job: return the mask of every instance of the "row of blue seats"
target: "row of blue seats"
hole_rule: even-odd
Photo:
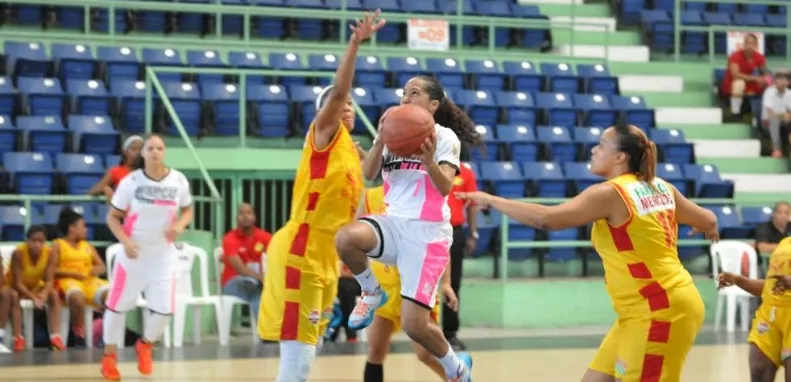
[[[42,116],[36,116],[18,117],[15,125],[11,122],[11,118],[0,115],[0,166],[4,163],[4,153],[19,151],[28,151],[46,153],[53,157],[60,153],[75,152],[104,156],[117,154],[120,143],[120,132],[113,127],[112,118],[105,116],[94,116],[72,115],[68,117],[68,130],[60,117]]]
[[[770,15],[785,15],[787,11],[787,7],[782,5],[772,6],[768,4],[750,3],[741,4],[737,3],[710,3],[693,1],[694,2],[683,2],[681,6],[682,11],[687,10],[701,12],[713,11],[734,14],[740,13]],[[676,3],[675,0],[623,0],[621,6],[619,16],[624,22],[631,23],[635,23],[639,21],[641,12],[645,10],[661,10],[672,14],[675,10]]]
[[[543,159],[551,161],[570,162],[581,160],[585,161],[590,160],[591,148],[599,143],[603,129],[599,127],[576,127],[569,129],[562,127],[539,126],[535,128],[531,126],[509,125],[497,125],[493,129],[486,126],[479,125],[477,129],[484,139],[486,151],[475,149],[471,152],[474,159],[479,161],[494,160],[500,160],[520,162],[526,161],[531,162]],[[695,163],[694,146],[685,139],[683,132],[675,129],[650,129],[646,132],[659,148],[660,154],[659,158],[665,162],[681,164],[686,163]]]
[[[49,153],[33,152],[8,152],[3,154],[3,169],[8,176],[7,183],[11,192],[18,194],[37,195],[46,195],[60,192],[54,192],[58,187],[58,180],[62,180],[64,194],[83,195],[87,194],[88,190],[102,178],[107,167],[110,167],[120,162],[111,162],[112,158],[105,163],[99,156],[82,154],[69,154],[63,153],[57,154],[57,159],[54,163]],[[61,179],[55,176],[62,175]]]
[[[173,20],[167,12],[155,11],[128,12],[122,9],[117,11],[115,19],[115,32],[137,31],[158,33],[177,32],[182,33],[203,34],[216,28],[216,21],[213,13],[184,12]],[[342,27],[340,21],[311,18],[300,18],[264,16],[251,18],[250,35],[254,37],[273,39],[292,38],[312,40],[337,39],[337,30]],[[422,14],[456,14],[458,4],[453,0],[347,0],[347,8],[355,10],[381,9],[385,12],[414,13],[417,18]],[[515,17],[533,19],[546,19],[537,6],[516,4],[508,0],[466,1],[462,4],[465,15],[477,15],[491,17]],[[341,0],[266,0],[250,2],[254,5],[276,7],[327,9],[339,9]],[[84,29],[84,19],[83,8],[59,7],[53,12],[56,23],[50,23],[49,28]],[[13,22],[23,25],[40,25],[45,18],[42,6],[23,6],[18,8]],[[396,43],[405,41],[403,22],[391,22],[376,34],[379,42]],[[538,48],[549,32],[544,29],[526,30],[518,40],[521,46]],[[241,15],[222,15],[222,34],[243,34],[243,19]],[[98,9],[92,20],[92,29],[103,32],[109,31],[109,15],[106,10]],[[465,27],[462,33],[465,44],[482,43],[481,39],[475,36],[475,27]],[[504,29],[495,38],[499,47],[512,44],[508,31]],[[247,4],[236,0],[223,0],[222,3]],[[455,28],[451,28],[451,41],[455,41]],[[194,3],[199,0],[189,0]]]
[[[78,44],[52,44],[49,56],[42,43],[6,42],[4,46],[9,74],[24,77],[58,77],[64,80],[108,78],[108,83],[115,79],[143,79],[143,65],[178,67],[186,66],[210,68],[269,69],[311,71],[335,71],[340,58],[332,54],[311,54],[304,59],[297,53],[270,53],[265,61],[259,53],[236,51],[229,52],[226,59],[216,50],[187,50],[182,57],[180,50],[147,48],[142,49],[139,56],[135,48],[99,46],[95,54],[90,47]],[[494,91],[512,89],[531,92],[552,91],[576,93],[583,91],[602,94],[618,94],[617,80],[603,64],[582,64],[574,65],[563,63],[542,63],[538,65],[527,61],[504,61],[501,65],[491,60],[466,60],[462,62],[451,59],[429,58],[424,61],[413,57],[389,57],[385,60],[375,56],[361,56],[356,59],[357,85],[361,87],[400,87],[412,76],[420,74],[435,74],[447,89],[470,87],[473,82],[477,89]],[[198,83],[221,83],[225,80],[221,74],[200,74],[195,77]],[[306,77],[280,77],[279,82],[285,85],[306,85]],[[160,80],[180,82],[185,78],[179,73],[159,73]],[[263,83],[265,79],[261,76],[248,76],[253,83]],[[330,78],[316,78],[319,85],[329,85]]]
[[[65,205],[57,204],[33,204],[32,211],[28,211],[21,205],[10,205],[0,206],[0,241],[24,241],[24,229],[26,218],[29,214],[31,224],[52,226],[57,224],[59,213]],[[83,215],[88,231],[88,240],[102,239],[111,240],[111,237],[99,238],[96,231],[105,231],[103,236],[110,236],[106,226],[105,219],[109,206],[103,203],[71,203],[70,206],[74,211]]]

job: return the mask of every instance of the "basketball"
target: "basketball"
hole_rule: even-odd
[[[385,112],[380,119],[379,124],[379,137],[390,152],[400,157],[409,157],[419,152],[422,144],[425,140],[434,130],[435,122],[433,117],[428,111],[421,107],[408,104],[392,107]]]

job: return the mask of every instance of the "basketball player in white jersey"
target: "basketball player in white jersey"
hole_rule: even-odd
[[[410,158],[398,157],[389,152],[378,138],[364,160],[363,169],[365,177],[370,180],[376,179],[381,171],[384,182],[385,202],[387,206],[385,215],[363,217],[341,229],[336,237],[336,247],[344,262],[361,285],[362,297],[349,319],[349,327],[356,329],[368,326],[373,320],[375,310],[386,302],[388,298],[373,275],[368,263],[368,256],[385,264],[397,265],[401,278],[401,294],[403,301],[401,312],[402,326],[407,335],[439,360],[450,382],[470,382],[472,362],[467,353],[455,354],[442,332],[430,319],[430,312],[436,302],[437,286],[448,262],[452,235],[447,197],[460,164],[461,139],[468,145],[480,145],[481,139],[469,117],[446,97],[441,86],[434,78],[418,76],[406,83],[401,103],[423,107],[435,116],[435,132],[425,140],[419,153]]]
[[[138,368],[141,374],[149,375],[153,372],[152,355],[153,345],[169,324],[175,302],[175,279],[176,251],[173,243],[193,220],[192,198],[188,180],[181,172],[164,166],[165,148],[164,142],[159,136],[153,135],[145,140],[141,154],[142,165],[123,179],[114,193],[107,217],[107,224],[117,239],[123,246],[123,253],[116,259],[110,290],[107,297],[103,323],[103,336],[105,348],[101,372],[106,380],[120,380],[116,354],[118,343],[123,340],[125,325],[125,312],[136,307],[136,301],[141,292],[145,295],[149,310],[142,338],[135,346],[138,358]]]

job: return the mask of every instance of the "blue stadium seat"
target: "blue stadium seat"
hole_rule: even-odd
[[[298,112],[299,126],[301,131],[307,131],[309,125],[314,119],[316,114],[315,103],[317,97],[323,89],[318,86],[292,85],[289,89],[290,100],[296,105]],[[374,99],[376,100],[378,93],[374,93]],[[383,90],[381,89],[373,89],[376,91]],[[371,121],[375,123],[379,121]]]
[[[179,51],[172,49],[142,48],[142,61],[147,66],[156,66],[179,67],[183,66],[184,64]],[[182,73],[166,72],[168,73],[158,72],[157,77],[162,83],[182,83]]]
[[[119,145],[119,133],[113,126],[112,118],[105,116],[69,115],[68,118],[68,129],[72,134],[72,146],[76,151],[87,154],[106,155],[116,153]]]
[[[118,155],[108,155],[106,156],[105,157],[105,164],[107,168],[111,168],[113,166],[122,164],[122,156]]]
[[[489,92],[481,90],[457,90],[454,95],[454,99],[456,104],[465,108],[468,114],[472,120],[479,124],[493,126],[497,124],[499,118],[500,110],[496,105],[493,97]]]
[[[204,30],[204,19],[210,15],[208,13],[198,12],[182,12],[176,14],[176,30],[182,33],[201,34]],[[213,0],[182,0],[181,3],[201,3],[206,4],[217,3]]]
[[[628,122],[640,128],[645,131],[647,131],[655,126],[654,121],[654,110],[647,108],[642,97],[634,96],[629,97],[625,96],[613,95],[610,98],[610,103],[613,108],[621,111]]]
[[[453,59],[449,58],[444,59],[440,58],[428,58],[426,61],[427,70],[432,73],[447,91],[451,91],[465,88],[465,74],[462,70],[459,62]]]
[[[46,153],[52,156],[66,151],[66,146],[67,132],[59,116],[25,116],[17,118],[17,126],[20,131],[22,137],[23,147],[30,151]]]
[[[76,114],[89,115],[106,116],[111,114],[111,109],[109,95],[105,86],[102,82],[90,79],[71,79],[66,81],[66,91],[72,97],[70,109]]]
[[[112,96],[118,99],[120,114],[121,129],[129,133],[141,133],[145,131],[145,122],[146,118],[145,105],[146,86],[145,82],[132,80],[119,79],[111,81],[110,88]]]
[[[554,126],[573,127],[577,125],[577,110],[573,104],[572,98],[565,94],[561,93],[539,93],[535,95],[536,104],[539,108],[544,110],[546,124]]]
[[[356,58],[356,69],[355,80],[358,86],[363,87],[381,88],[385,86],[387,73],[380,59],[375,56],[361,56]],[[397,86],[401,86],[399,83]]]
[[[186,52],[187,60],[187,65],[195,67],[208,68],[219,68],[227,66],[216,50],[207,50],[203,51],[199,50],[189,50]],[[224,83],[224,74],[206,73],[199,73],[195,75],[196,77],[196,81],[202,91],[206,85],[213,84],[220,84]]]
[[[537,197],[558,198],[563,198],[567,196],[568,188],[568,184],[558,163],[548,162],[523,162],[521,164],[523,173],[528,181],[532,182],[533,195]]]
[[[472,158],[476,161],[488,161],[497,160],[499,152],[498,145],[498,141],[495,135],[495,131],[489,126],[481,125],[477,125],[476,129],[478,133],[483,139],[485,148],[485,152],[476,147],[471,148],[471,152]]]
[[[302,18],[297,21],[297,38],[304,40],[319,40],[323,39],[325,35],[324,30],[324,26],[325,20],[312,18]],[[287,0],[291,7],[302,9],[324,9],[325,6],[322,0]],[[339,25],[339,23],[334,23],[335,25]]]
[[[206,84],[201,87],[203,99],[210,102],[213,107],[213,121],[214,133],[225,136],[235,136],[239,134],[239,123],[240,119],[239,110],[239,91],[236,85],[230,84],[218,84]]]
[[[143,32],[160,33],[164,33],[168,28],[170,21],[170,15],[164,11],[150,10],[138,10],[136,12],[137,22],[137,29]],[[147,2],[152,0],[143,0]],[[178,19],[181,15],[177,15]]]
[[[535,67],[531,62],[525,61],[520,62],[506,61],[502,63],[504,73],[512,78],[512,89],[527,93],[536,93],[542,91],[544,79],[537,71]]]
[[[285,33],[284,23],[285,19],[281,17],[260,16],[253,19],[254,30],[253,31],[255,36],[267,39],[279,39],[285,36],[284,31]],[[286,3],[282,0],[260,0],[255,2],[256,5],[265,6],[284,7]]]
[[[617,121],[618,114],[616,110],[612,108],[606,96],[595,94],[575,94],[573,97],[573,105],[582,111],[582,120],[585,125],[601,127],[605,128],[614,125]]]
[[[765,26],[766,22],[762,14],[750,13],[734,13],[733,16],[733,24],[740,26],[755,26],[760,27]]]
[[[439,10],[435,1],[433,0],[401,0],[401,6],[404,12],[408,13],[429,14],[439,13]]]
[[[10,9],[5,12],[11,11],[14,12],[14,23],[27,26],[31,26],[35,25],[38,26],[42,24],[45,13],[45,8],[40,5],[26,5],[24,4],[12,5],[9,6]]]
[[[0,115],[10,116],[16,114],[17,104],[17,96],[10,77],[0,77]]]
[[[228,62],[231,67],[242,69],[267,69],[271,67],[263,62],[263,60],[260,54],[255,52],[250,52],[232,51],[228,53]],[[247,84],[263,84],[265,80],[265,76],[251,75],[247,75],[246,78]]]
[[[689,189],[689,182],[683,173],[681,168],[678,164],[670,163],[659,163],[657,166],[657,176],[672,184],[681,194],[687,196]]]
[[[269,63],[274,69],[281,70],[306,70],[305,66],[303,65],[299,54],[291,53],[269,53]],[[280,83],[285,86],[292,85],[305,85],[307,80],[303,77],[293,76],[284,76],[280,78]]]
[[[121,79],[134,80],[139,79],[141,65],[138,60],[136,52],[133,48],[112,46],[103,46],[98,48],[97,53],[97,59],[104,63],[106,68],[105,75],[105,79],[110,83],[115,80]]]
[[[476,257],[490,252],[493,238],[496,230],[499,226],[499,222],[495,222],[488,216],[481,211],[478,211],[476,220],[479,237],[476,243],[476,247],[473,254]]]
[[[497,105],[504,109],[504,122],[511,124],[517,124],[535,126],[537,119],[537,109],[534,102],[533,97],[530,93],[518,92],[508,92],[503,91],[494,93]]]
[[[92,24],[93,28],[101,32],[107,33],[110,29],[110,14],[108,9],[99,8],[94,10],[92,17]],[[116,8],[114,20],[115,28],[115,33],[122,33],[132,26],[127,24],[127,9],[120,8]]]
[[[514,220],[515,219],[508,218],[508,242],[526,242],[535,241],[536,239],[537,230]],[[508,250],[508,258],[515,261],[524,260],[532,257],[534,250],[531,248],[517,248]],[[498,226],[501,224],[502,214],[498,211],[491,210],[489,215]]]
[[[573,137],[574,141],[579,147],[580,158],[587,161],[591,159],[592,151],[593,147],[599,144],[603,130],[602,128],[596,127],[575,127],[573,131]]]
[[[579,88],[580,78],[574,74],[573,69],[569,64],[563,63],[541,63],[540,66],[541,74],[547,78],[548,85],[547,88],[550,92],[574,94],[579,92]]]
[[[337,55],[331,54],[319,55],[321,54],[312,54],[308,56],[308,67],[314,71],[318,71],[335,72],[339,63],[339,59]],[[332,77],[323,77],[319,78],[315,78],[321,86],[326,86],[330,85],[332,81]]]
[[[387,23],[384,27],[377,32],[377,41],[384,43],[396,43],[402,40],[401,30],[403,23],[394,22],[396,23]],[[394,13],[399,12],[403,12],[397,0],[362,0],[362,6],[366,9],[373,10],[380,9],[384,12],[390,12]]]
[[[412,57],[389,57],[387,60],[387,66],[390,72],[394,72],[394,77],[395,85],[400,87],[405,85],[412,77],[427,74],[419,59]]]
[[[624,22],[631,23],[637,22],[640,14],[641,10],[648,8],[645,0],[626,0],[620,5],[617,17]]]
[[[241,35],[243,31],[243,16],[237,15],[226,14],[221,16],[221,22],[222,26],[221,31],[223,35]],[[220,2],[225,5],[241,5],[243,6],[247,4],[247,0],[221,0]]]
[[[381,108],[382,112],[389,108],[393,106],[399,105],[403,96],[403,89],[375,88],[374,98]]]
[[[578,192],[580,192],[593,185],[601,182],[604,179],[590,172],[590,163],[568,162],[563,164],[565,177],[573,182],[576,187]]]
[[[6,41],[4,44],[4,51],[7,61],[7,71],[15,77],[47,77],[52,75],[52,63],[46,52],[43,44],[36,42],[20,42]]]
[[[616,77],[611,74],[606,66],[599,64],[577,64],[577,74],[585,81],[585,90],[587,93],[607,95],[618,94],[619,92],[618,81]]]
[[[492,1],[473,2],[473,8],[477,14],[486,17],[513,17],[511,6],[511,2],[500,0],[490,0]],[[484,31],[487,40],[492,38],[494,41],[494,45],[499,48],[507,47],[510,43],[511,28],[497,27],[495,24],[494,32],[494,36],[488,35],[488,29]]]
[[[53,194],[54,178],[51,156],[47,153],[29,152],[16,152],[14,153],[5,153],[3,162],[5,170],[11,175],[11,182],[13,186],[13,192],[17,194],[44,195]]]
[[[708,165],[684,164],[683,166],[685,175],[694,181],[695,185],[695,196],[705,198],[733,198],[734,186],[732,181],[721,179],[716,166]]]
[[[514,162],[480,162],[481,177],[483,180],[491,182],[496,194],[502,197],[511,198],[520,198],[525,196],[525,182],[518,165]]]
[[[17,130],[13,123],[12,119],[8,116],[0,115],[0,166],[2,163],[3,155],[8,152],[13,152],[16,150],[17,142]],[[2,176],[0,173],[0,179]]]
[[[191,83],[163,83],[165,93],[170,100],[175,111],[184,126],[188,135],[193,136],[197,135],[201,128],[202,107],[201,102],[201,95],[198,87]],[[179,133],[174,123],[168,114],[168,133],[174,135],[178,135]]]
[[[56,158],[56,170],[64,176],[65,186],[66,193],[72,195],[84,195],[88,193],[88,190],[102,178],[105,169],[99,156],[87,154],[71,154],[59,153]]]
[[[64,103],[65,95],[61,87],[60,82],[53,78],[38,78],[20,77],[17,81],[19,91],[24,94],[23,103],[23,107],[28,111],[30,115],[55,115],[59,116],[63,113],[65,104]]]
[[[353,89],[351,93],[354,100],[360,107],[367,118],[374,124],[378,122],[381,112],[379,105],[374,99],[373,93],[363,88],[358,87]],[[353,132],[359,134],[364,134],[368,131],[366,127],[363,123],[359,115],[358,115],[355,122],[355,127]]]
[[[496,134],[498,141],[505,145],[510,154],[509,159],[516,162],[532,162],[538,160],[538,144],[534,132],[531,127],[520,125],[498,125],[496,128]]]
[[[753,227],[753,228],[760,224],[770,221],[772,218],[772,207],[767,206],[761,207],[754,207],[746,206],[741,208],[741,212],[742,222],[746,225]]]
[[[694,145],[686,141],[683,132],[675,129],[651,129],[649,136],[654,142],[661,147],[664,161],[674,163],[694,163]]]
[[[471,75],[476,89],[483,90],[487,90],[491,92],[496,92],[504,89],[505,81],[505,76],[498,67],[497,63],[491,60],[465,60],[465,66],[466,72]],[[423,0],[415,0],[419,2]]]
[[[748,238],[752,232],[752,228],[746,225],[741,224],[738,217],[736,209],[734,207],[726,206],[720,207],[708,207],[714,212],[717,217],[718,228],[720,229],[720,235],[722,239],[739,239]]]
[[[552,127],[540,126],[537,129],[537,138],[539,142],[543,144],[547,154],[546,156],[549,160],[557,162],[572,162],[576,160],[577,156],[577,150],[567,129],[559,126]]]
[[[682,51],[686,53],[700,54],[706,51],[708,43],[708,37],[706,32],[686,31],[682,33]],[[703,20],[702,13],[698,10],[684,10],[681,14],[681,22],[686,26],[708,26],[707,22]],[[674,38],[670,35],[674,32],[672,25],[671,25],[667,34],[669,39]],[[699,4],[705,6],[704,2]],[[672,47],[672,42],[670,44]]]
[[[247,87],[247,100],[253,104],[253,109],[257,114],[258,132],[264,137],[282,137],[288,135],[290,131],[290,106],[287,92],[283,86],[275,85],[258,85]]]
[[[24,230],[27,211],[23,206],[0,206],[0,238],[3,241],[9,241],[20,242],[25,240],[25,232]]]
[[[86,80],[93,79],[97,73],[99,65],[90,47],[80,44],[52,44],[51,48],[52,54],[52,58],[56,61],[58,76],[64,80]]]
[[[576,247],[566,247],[564,248],[549,248],[546,254],[546,259],[550,261],[559,262],[567,262],[579,258],[579,253]],[[579,229],[575,228],[570,229],[556,230],[547,232],[548,240],[551,241],[566,241],[579,240]]]

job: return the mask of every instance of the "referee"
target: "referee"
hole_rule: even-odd
[[[460,303],[461,299],[460,289],[463,271],[462,271],[464,253],[471,253],[475,250],[478,237],[476,218],[477,209],[473,204],[468,205],[455,197],[455,192],[477,192],[476,177],[468,163],[462,163],[459,174],[454,178],[453,185],[448,201],[451,214],[450,221],[453,228],[453,241],[450,251],[450,258],[451,285]],[[450,309],[447,305],[443,305],[442,322],[444,335],[453,348],[465,350],[466,346],[456,337],[460,326],[459,313]],[[465,223],[468,223],[470,235],[468,238],[464,227]]]

